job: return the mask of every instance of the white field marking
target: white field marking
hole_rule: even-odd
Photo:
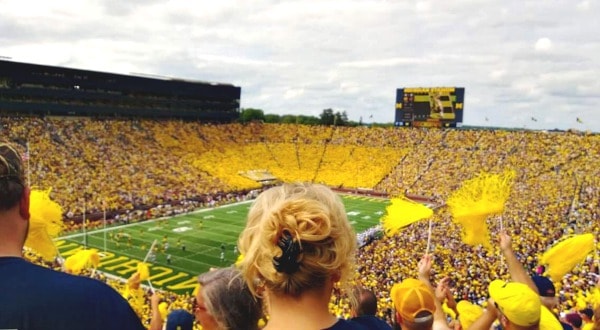
[[[190,227],[185,226],[183,227],[178,227],[173,229],[172,231],[178,233],[180,233],[191,230],[193,229]]]

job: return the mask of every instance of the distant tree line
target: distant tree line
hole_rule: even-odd
[[[255,121],[260,121],[266,123],[285,123],[311,125],[356,126],[363,125],[362,118],[357,122],[349,120],[346,111],[334,111],[332,108],[324,109],[318,117],[305,115],[288,115],[266,114],[261,109],[245,108],[240,111],[239,121],[245,123]]]

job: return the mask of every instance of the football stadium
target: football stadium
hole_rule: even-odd
[[[512,249],[528,274],[548,277],[553,281],[558,302],[552,311],[557,315],[600,307],[600,135],[588,132],[516,130],[462,126],[465,87],[407,87],[396,90],[394,123],[388,126],[354,125],[309,125],[294,123],[239,122],[241,86],[113,74],[0,60],[0,128],[3,140],[14,145],[22,155],[28,187],[56,211],[42,215],[30,226],[25,248],[25,257],[38,265],[106,282],[127,299],[146,327],[151,319],[150,298],[156,290],[162,294],[164,316],[172,309],[194,310],[194,291],[198,286],[198,275],[235,264],[241,259],[238,242],[254,200],[265,190],[287,183],[306,182],[325,185],[339,195],[358,245],[353,283],[373,291],[377,298],[377,316],[392,325],[396,322],[391,292],[393,285],[418,276],[420,259],[426,254],[432,256],[432,281],[434,285],[449,277],[448,293],[442,300],[444,314],[451,323],[471,324],[461,317],[481,314],[486,305],[491,281],[511,279],[499,242],[501,230],[512,238]],[[351,318],[350,297],[336,289],[328,306],[333,316]],[[472,306],[471,312],[457,313],[457,302]],[[136,275],[142,278],[140,288],[132,289],[131,282]]]

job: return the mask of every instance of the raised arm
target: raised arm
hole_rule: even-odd
[[[418,265],[418,273],[419,271],[418,279],[425,283],[432,291],[432,292],[436,293],[436,291],[433,287],[430,281],[431,268],[432,264],[431,256],[429,254],[425,254],[419,262]],[[441,303],[436,295],[435,303],[436,309],[433,316],[435,324],[444,325],[446,329],[450,329],[447,323],[442,307]],[[435,329],[441,329],[439,326]]]
[[[501,231],[499,235],[500,243],[500,249],[506,261],[511,278],[515,282],[519,282],[525,284],[531,288],[535,292],[539,293],[536,286],[531,277],[525,270],[522,264],[517,258],[512,248],[512,239],[505,231]]]
[[[151,320],[149,330],[161,330],[163,327],[164,319],[163,321],[159,310],[159,306],[161,298],[160,294],[158,292],[154,292],[151,298]]]
[[[489,330],[494,322],[498,316],[498,312],[495,306],[494,300],[489,297],[486,310],[482,314],[467,330]]]

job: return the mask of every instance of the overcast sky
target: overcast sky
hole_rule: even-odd
[[[347,112],[350,120],[368,122],[394,122],[395,89],[404,87],[465,86],[464,124],[542,129],[576,129],[600,132],[600,0],[519,0],[359,1],[197,0],[166,1],[162,0],[39,0],[0,0],[0,55],[15,61],[118,73],[142,73],[205,81],[231,83],[242,88],[241,108],[262,108],[265,113],[318,115],[326,108]]]

